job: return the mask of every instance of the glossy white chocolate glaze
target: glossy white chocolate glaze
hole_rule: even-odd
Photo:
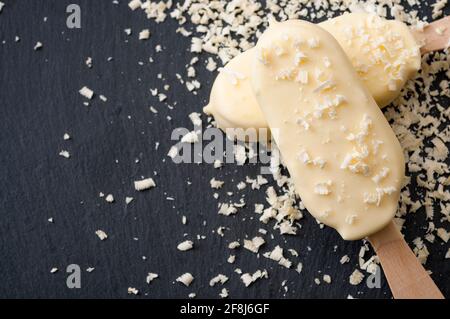
[[[236,129],[256,129],[263,128],[268,129],[267,124],[254,96],[251,84],[251,72],[252,62],[255,56],[253,50],[248,50],[231,60],[219,73],[214,83],[211,91],[209,104],[204,109],[205,113],[213,115],[217,126],[223,130],[228,129],[229,137],[239,135]]]
[[[263,33],[255,49],[256,55],[252,64],[252,86],[256,98],[294,183],[296,191],[311,214],[323,223],[336,229],[344,239],[351,240],[360,239],[381,229],[394,217],[404,176],[404,159],[401,147],[395,135],[369,91],[364,85],[339,43],[328,32],[314,24],[298,20],[292,20],[280,23],[274,23]]]
[[[321,23],[320,26],[333,35],[342,47],[353,66],[379,106],[383,108],[389,104],[397,97],[407,81],[415,76],[421,65],[420,47],[406,24],[399,21],[393,20],[387,20],[372,14],[362,13],[349,13]]]

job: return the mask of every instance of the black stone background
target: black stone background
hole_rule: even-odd
[[[344,242],[333,229],[320,230],[314,219],[307,215],[301,222],[303,226],[297,237],[282,237],[269,226],[262,225],[253,212],[253,203],[264,203],[264,191],[244,191],[249,205],[233,217],[218,216],[209,181],[213,176],[226,182],[220,198],[227,199],[226,191],[236,191],[236,184],[247,176],[255,177],[259,172],[259,165],[227,166],[217,171],[210,165],[174,165],[166,155],[171,145],[170,134],[175,127],[191,127],[187,114],[200,110],[206,103],[214,75],[199,64],[196,68],[203,86],[196,97],[176,80],[175,73],[186,75],[185,66],[193,56],[188,52],[190,40],[174,33],[179,24],[168,18],[162,25],[148,20],[142,12],[132,12],[123,0],[117,6],[110,1],[64,0],[6,1],[0,18],[0,72],[0,297],[79,298],[184,298],[193,291],[201,298],[217,298],[221,287],[208,287],[209,280],[220,272],[231,277],[225,285],[233,298],[346,298],[348,294],[363,298],[391,298],[384,276],[381,289],[369,289],[362,285],[355,287],[348,283],[349,276],[357,266],[357,256],[362,242]],[[228,242],[257,234],[262,226],[275,236],[261,251],[266,251],[278,244],[298,250],[301,257],[290,259],[303,262],[303,272],[299,274],[240,248],[234,265],[227,264]],[[438,240],[436,244],[428,245],[431,252],[427,266],[444,295],[450,296],[449,262],[443,258],[448,247]],[[427,225],[423,212],[406,218],[406,238],[410,242],[423,232]],[[237,266],[247,273],[266,268],[271,276],[245,288],[234,270]],[[66,6],[74,2],[82,7],[82,28],[70,30],[66,26]],[[81,289],[67,289],[65,268],[70,264],[78,264],[82,267]],[[154,178],[159,186],[142,194],[134,191],[132,182],[142,176],[152,176],[155,170],[158,174]],[[166,103],[159,103],[149,92],[150,88],[161,88],[166,83],[171,85]],[[98,94],[88,108],[78,91],[85,84]],[[173,281],[184,272],[191,272],[196,279],[189,288]],[[179,253],[175,246],[186,238],[195,240],[195,250]],[[138,32],[147,27],[153,32],[150,41],[138,41]],[[313,281],[326,273],[331,275],[333,283],[317,286]],[[99,192],[112,193],[117,201],[110,205],[98,196]],[[144,282],[148,271],[161,274],[150,286]],[[110,238],[101,242],[94,233],[98,228],[106,231]],[[219,226],[229,227],[223,238],[212,232]],[[127,287],[135,287],[141,291],[138,297],[127,295]],[[351,257],[351,262],[342,266],[338,262],[345,253]],[[57,155],[63,148],[71,152],[70,160]],[[88,69],[84,62],[89,55],[93,58],[94,68]],[[32,48],[38,40],[44,44],[43,50],[35,52]],[[127,207],[124,202],[125,195],[136,199]],[[148,110],[151,104],[160,111],[156,116]],[[163,53],[154,53],[157,43],[164,47]],[[188,225],[181,225],[181,215],[187,215]],[[65,131],[73,137],[69,142],[62,139]],[[108,97],[107,104],[99,100],[98,93]],[[281,288],[282,280],[287,280],[288,293]],[[129,27],[134,31],[129,38],[123,30]],[[207,240],[196,240],[196,234],[207,235]],[[96,267],[92,274],[85,271],[86,267]],[[56,274],[49,274],[52,267],[60,269]],[[172,104],[178,103],[172,111],[165,104]],[[21,37],[20,43],[13,42],[16,35]],[[148,63],[149,55],[155,59],[155,63]],[[157,79],[158,72],[163,74],[164,80]],[[159,150],[155,150],[155,142],[160,142]],[[167,196],[175,197],[174,201],[165,200]],[[430,11],[424,3],[422,10]],[[54,217],[54,224],[46,221]]]

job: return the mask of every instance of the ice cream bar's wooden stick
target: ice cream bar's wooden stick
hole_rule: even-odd
[[[416,39],[421,46],[421,53],[425,54],[429,52],[441,50],[446,49],[450,44],[450,16],[441,19],[433,22],[425,27],[423,31],[412,31]]]
[[[393,295],[397,299],[444,299],[442,294],[429,275],[409,247],[393,221],[389,225],[379,232],[369,236],[369,240],[374,248],[379,258]]]

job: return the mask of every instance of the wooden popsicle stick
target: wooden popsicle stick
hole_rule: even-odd
[[[421,53],[425,54],[429,52],[441,50],[446,49],[450,44],[450,16],[441,19],[433,22],[425,27],[423,31],[418,31],[414,30],[413,33],[415,38],[421,46]]]
[[[399,299],[445,299],[440,291],[407,244],[393,221],[382,230],[370,236],[369,239],[380,260],[381,264],[394,298]]]

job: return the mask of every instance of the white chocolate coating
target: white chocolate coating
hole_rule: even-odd
[[[353,240],[365,237],[381,229],[394,217],[404,176],[404,159],[401,147],[395,135],[377,104],[355,71],[347,56],[333,36],[316,25],[301,20],[292,20],[281,23],[274,23],[263,33],[256,47],[257,55],[253,62],[252,85],[258,103],[265,117],[295,185],[296,191],[311,214],[323,223],[336,229],[345,240]]]
[[[204,108],[204,112],[213,115],[218,127],[224,130],[228,129],[232,131],[232,134],[239,136],[234,129],[236,129],[268,128],[267,124],[254,95],[251,85],[251,72],[252,62],[254,58],[254,48],[241,54],[230,61],[219,73],[213,85],[211,92],[209,105]]]
[[[324,22],[318,25],[324,28],[336,38],[356,69],[359,75],[379,106],[384,107],[394,100],[399,94],[406,81],[413,77],[420,67],[420,55],[418,46],[415,41],[407,26],[398,21],[386,20],[377,16],[365,13],[350,13]],[[213,115],[218,127],[224,130],[229,129],[269,128],[266,121],[255,98],[250,85],[251,73],[251,62],[257,51],[253,48],[237,56],[226,65],[216,78],[211,93],[209,105],[204,109],[205,113]]]
[[[333,35],[345,52],[350,61],[377,103],[382,108],[388,105],[399,95],[401,90],[409,79],[413,78],[420,68],[421,62],[420,48],[409,29],[404,23],[394,20],[387,20],[372,14],[362,13],[349,13],[321,23],[320,26]]]

